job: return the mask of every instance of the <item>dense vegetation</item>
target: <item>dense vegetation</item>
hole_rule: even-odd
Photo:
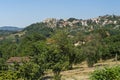
[[[0,41],[0,80],[8,80],[6,79],[13,80],[17,79],[30,80],[37,80],[42,79],[45,72],[51,69],[54,74],[54,79],[56,80],[60,80],[61,77],[60,72],[63,70],[73,69],[73,64],[77,64],[82,62],[83,61],[87,61],[88,67],[93,67],[95,63],[96,63],[100,60],[104,60],[112,58],[115,58],[115,60],[119,60],[120,58],[120,30],[118,29],[114,29],[113,30],[114,26],[113,24],[105,25],[101,27],[99,27],[100,25],[92,24],[95,26],[94,30],[90,31],[86,29],[80,29],[80,28],[84,27],[80,25],[76,26],[78,27],[72,28],[69,26],[64,27],[60,28],[56,27],[57,28],[51,28],[47,25],[44,23],[38,23],[28,26],[22,31],[26,33],[25,34],[21,36],[17,35],[14,35],[14,38],[10,38],[4,39]],[[26,56],[30,58],[30,62],[26,62],[21,65],[17,63],[13,63],[15,64],[11,66],[14,68],[9,68],[10,65],[6,64],[6,59],[7,61],[10,57],[14,57],[16,56]],[[73,18],[72,18],[68,20],[73,22],[74,18]],[[113,27],[108,27],[108,26],[112,26]]]
[[[4,30],[0,30],[0,37],[7,36],[13,33],[16,33],[18,31],[12,31]]]
[[[92,73],[91,80],[119,80],[120,78],[120,66],[114,66],[116,67],[105,68],[100,70],[96,70]]]

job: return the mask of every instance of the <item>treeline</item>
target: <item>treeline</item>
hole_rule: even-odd
[[[9,35],[15,33],[17,33],[17,31],[12,31],[4,30],[0,30],[0,37],[8,36]]]
[[[77,64],[83,62],[83,61],[87,61],[88,67],[93,67],[95,63],[96,63],[100,60],[104,60],[112,58],[115,58],[115,60],[119,60],[120,58],[120,31],[116,29],[105,28],[101,28],[91,31],[72,31],[70,27],[62,28],[57,29],[59,28],[54,29],[47,27],[43,24],[39,24],[35,24],[31,25],[25,29],[23,30],[27,33],[26,34],[20,37],[16,35],[14,41],[13,39],[9,40],[5,40],[0,42],[0,80],[8,80],[6,79],[13,80],[21,79],[26,80],[38,80],[42,79],[46,71],[51,70],[54,74],[54,79],[56,80],[60,80],[61,77],[60,72],[63,70],[68,70],[73,68],[73,64]],[[8,68],[11,65],[6,64],[6,60],[15,56],[28,56],[30,59],[30,61],[22,64],[22,65],[17,64],[19,63],[14,63],[14,65],[12,65],[13,69]]]

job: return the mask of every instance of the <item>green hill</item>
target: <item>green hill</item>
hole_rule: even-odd
[[[73,69],[76,64],[79,64],[83,62],[86,62],[87,69],[92,69],[91,73],[95,64],[101,61],[105,61],[109,59],[112,59],[117,62],[120,58],[120,16],[112,15],[106,15],[104,16],[99,16],[98,18],[94,18],[85,20],[72,18],[66,19],[68,20],[50,18],[38,23],[35,23],[28,26],[21,31],[20,32],[12,33],[6,35],[2,37],[0,37],[1,38],[0,43],[0,64],[0,72],[1,70],[0,77],[1,79],[8,78],[10,75],[10,78],[21,79],[21,78],[27,80],[39,80],[40,78],[44,78],[45,73],[49,75],[50,70],[54,75],[53,78],[56,80],[60,80],[61,76],[60,74],[62,70],[63,71],[64,71]],[[17,58],[26,57],[26,56],[30,58],[30,62],[18,62],[13,60],[12,64],[14,64],[12,68],[8,68],[12,66],[7,65],[10,64],[5,62],[11,57],[16,59]],[[24,63],[20,66],[19,63]],[[8,77],[5,75],[9,75]],[[68,72],[65,73],[68,74]]]

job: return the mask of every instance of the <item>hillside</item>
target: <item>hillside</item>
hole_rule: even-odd
[[[14,40],[14,35],[16,34],[20,34],[23,29],[24,28],[20,28],[11,26],[2,26],[4,27],[0,27],[0,41],[4,39],[9,39],[13,38]],[[10,36],[10,37],[9,38],[9,36]]]
[[[87,20],[79,19],[72,18],[66,19],[67,20],[61,19],[49,18],[43,21],[43,23],[46,23],[48,27],[54,28],[55,27],[64,27],[68,26],[69,27],[74,27],[72,28],[81,26],[81,29],[85,29],[86,26],[86,29],[92,30],[93,29],[96,27],[100,27],[112,25],[116,28],[119,28],[120,24],[120,16],[112,15],[106,15],[104,16],[100,16],[97,18],[85,19]]]
[[[47,37],[48,37],[52,34],[50,33],[54,33],[55,30],[60,29],[65,29],[65,27],[68,31],[69,32],[72,34],[76,34],[78,32],[89,32],[100,29],[100,28],[104,28],[107,29],[107,28],[111,30],[110,33],[114,33],[113,31],[114,29],[118,31],[115,33],[119,32],[120,28],[120,16],[114,15],[103,15],[105,16],[100,16],[96,18],[86,19],[87,20],[79,19],[71,18],[64,20],[65,19],[60,19],[50,18],[46,19],[43,21],[38,23],[34,23],[24,28],[21,28],[9,26],[0,27],[0,36],[1,36],[12,34],[18,32],[16,31],[21,31],[20,33],[20,35],[23,30],[23,33],[26,32],[26,35],[35,33],[39,33]],[[18,33],[19,35],[19,32]]]
[[[50,33],[57,29],[67,28],[69,31],[70,32],[72,33],[81,31],[90,32],[95,30],[98,29],[103,28],[101,27],[108,29],[106,28],[111,29],[113,29],[120,30],[120,16],[114,15],[106,15],[104,16],[100,16],[97,18],[85,19],[87,20],[79,19],[72,18],[66,19],[67,20],[61,19],[49,18],[39,23],[35,23],[30,25],[31,26],[27,26],[24,30],[25,30],[29,33],[36,31],[39,32],[44,35],[49,35],[49,32]],[[46,33],[47,31],[48,33]]]
[[[55,80],[59,80],[63,79],[68,80],[85,80],[89,78],[89,73],[93,72],[96,68],[100,67],[100,68],[104,66],[108,67],[111,65],[106,65],[106,61],[111,59],[113,60],[109,62],[114,65],[116,61],[117,62],[119,63],[120,57],[120,16],[114,15],[107,15],[103,16],[99,16],[98,18],[93,18],[85,20],[80,19],[70,18],[66,20],[60,19],[47,19],[43,21],[38,23],[34,23],[28,26],[21,31],[20,31],[13,33],[0,37],[0,64],[0,71],[1,71],[0,75],[0,79],[10,79],[11,78],[15,80],[23,79],[28,80],[37,80],[47,78],[45,77],[51,78],[51,76]],[[17,62],[16,57],[20,59],[23,57],[27,57],[31,60],[27,62]],[[10,58],[15,59],[10,62],[12,63],[7,63],[7,62]],[[8,64],[14,64],[11,66]],[[19,64],[22,63],[22,65]],[[13,68],[8,68],[11,67]],[[5,76],[8,75],[10,76]]]
[[[113,67],[119,65],[120,65],[120,62],[115,63],[117,62],[113,60],[115,59],[108,59],[108,60],[101,62],[99,62],[93,65],[95,66],[91,68],[87,67],[87,66],[86,62],[82,62],[81,64],[74,65],[74,66],[73,70],[62,71],[61,73],[62,77],[62,80],[91,80],[89,79],[90,77],[92,72],[96,70],[99,70],[105,67]],[[46,76],[53,76],[52,72],[50,71],[49,70]]]

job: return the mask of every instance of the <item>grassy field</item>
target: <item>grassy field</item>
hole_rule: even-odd
[[[119,61],[117,62],[112,59],[108,60],[102,62],[99,62],[94,65],[94,67],[90,68],[88,68],[85,62],[81,64],[77,65],[75,65],[73,70],[65,71],[60,74],[64,75],[62,76],[62,80],[89,80],[90,75],[94,70],[99,69],[106,67],[112,67],[110,66],[120,65],[120,62]]]
[[[90,75],[94,70],[99,69],[106,67],[112,67],[110,66],[120,65],[120,62],[119,61],[115,62],[117,61],[114,61],[114,59],[110,59],[105,61],[104,61],[96,63],[95,65],[94,63],[94,67],[91,68],[87,67],[87,66],[86,62],[84,62],[80,64],[74,65],[73,70],[62,71],[61,73],[62,77],[62,79],[60,80],[89,80]],[[50,73],[46,76],[51,76],[54,75]],[[51,79],[46,79],[49,80],[53,80]]]

